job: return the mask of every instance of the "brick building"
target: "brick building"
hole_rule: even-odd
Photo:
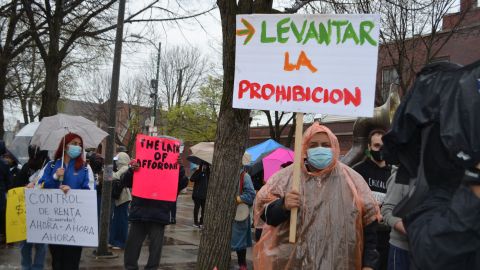
[[[406,50],[406,56],[404,57],[403,74],[404,78],[412,79],[407,85],[407,90],[413,81],[417,72],[418,72],[428,63],[443,61],[452,62],[464,65],[470,64],[480,59],[480,8],[477,0],[460,0],[460,12],[446,14],[443,18],[441,30],[433,34],[407,39],[401,44],[392,43],[380,45],[379,52],[377,75],[377,83],[376,88],[383,98],[387,96],[391,83],[398,83],[398,77],[399,63],[397,50],[401,48]],[[392,52],[393,57],[389,57],[389,51]]]

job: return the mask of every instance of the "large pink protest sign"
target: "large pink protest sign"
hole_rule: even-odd
[[[177,196],[179,169],[178,158],[180,151],[180,142],[176,140],[165,138],[152,137],[147,135],[139,134],[136,139],[136,159],[140,166],[139,170],[134,173],[132,194],[135,196],[148,199],[168,201],[176,201]]]

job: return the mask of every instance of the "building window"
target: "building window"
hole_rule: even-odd
[[[391,67],[383,69],[382,74],[382,90],[381,95],[384,102],[388,97],[390,91],[391,85],[392,84],[398,84],[398,75],[397,71],[394,67]]]

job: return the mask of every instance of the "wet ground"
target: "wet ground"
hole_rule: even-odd
[[[179,195],[177,207],[177,225],[170,225],[166,227],[160,269],[165,270],[180,270],[195,269],[195,265],[197,258],[199,242],[200,242],[201,230],[193,226],[193,202],[191,198],[191,193]],[[80,265],[80,269],[111,269],[109,270],[123,269],[123,250],[113,250],[111,251],[119,257],[111,259],[97,259],[93,254],[95,248],[84,248],[82,254]],[[10,247],[0,249],[0,270],[7,269],[21,269],[20,264],[20,250],[17,244]],[[141,270],[146,263],[148,258],[148,243],[145,242],[140,257],[139,264]],[[46,269],[51,269],[51,259],[48,251],[45,264]],[[236,256],[234,252],[232,254],[232,265],[231,269],[239,269],[236,266]],[[249,265],[249,269],[253,269],[251,266],[251,250],[247,250],[247,258]]]

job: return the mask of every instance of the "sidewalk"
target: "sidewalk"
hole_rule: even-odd
[[[191,198],[191,192],[179,196],[177,207],[177,225],[170,225],[166,227],[160,267],[159,269],[166,270],[180,270],[195,269],[195,265],[197,260],[198,250],[201,234],[201,230],[192,226],[193,222],[193,202]],[[84,248],[82,252],[82,256],[80,264],[80,269],[90,270],[93,269],[108,269],[112,270],[123,269],[123,250],[111,250],[119,256],[114,259],[97,259],[92,255],[95,248]],[[7,269],[21,269],[20,264],[20,251],[17,244],[12,248],[0,249],[0,270]],[[146,264],[148,257],[148,246],[144,244],[139,261],[140,270]],[[51,269],[51,259],[48,251],[45,264],[46,269]],[[232,265],[231,269],[237,269],[236,262],[237,262],[235,252],[232,252]],[[249,265],[249,269],[253,269],[251,262],[251,248],[247,252],[247,260]]]

